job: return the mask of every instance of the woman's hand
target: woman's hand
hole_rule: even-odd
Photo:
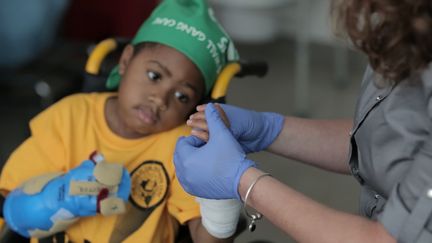
[[[285,117],[279,114],[268,112],[258,112],[224,104],[215,104],[216,109],[220,112],[222,118],[227,125],[234,136],[240,144],[246,153],[257,152],[266,149],[271,144],[272,144],[282,130]],[[187,122],[187,124],[193,128],[192,135],[196,136],[204,141],[208,141],[208,128],[204,113],[206,105],[197,106],[197,113],[193,114]]]
[[[205,110],[205,120],[206,118],[209,134],[209,138],[207,143],[194,136],[183,137],[178,140],[174,156],[174,161],[178,178],[184,189],[189,193],[200,197],[212,199],[230,199],[235,198],[240,199],[238,192],[238,186],[241,175],[249,168],[255,166],[254,162],[247,159],[245,153],[240,145],[223,122],[221,117],[214,104],[208,104]]]

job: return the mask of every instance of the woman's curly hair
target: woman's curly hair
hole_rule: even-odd
[[[424,69],[432,60],[432,0],[338,0],[333,3],[333,10],[337,24],[350,38],[353,45],[367,54],[370,64],[375,71],[381,75],[383,79],[392,83],[397,83]]]

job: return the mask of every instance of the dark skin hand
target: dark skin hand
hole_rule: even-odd
[[[191,134],[201,139],[202,140],[207,142],[209,138],[208,126],[205,118],[205,114],[204,112],[206,107],[205,103],[204,105],[200,105],[196,107],[197,112],[191,115],[188,120],[187,123],[188,126],[192,127],[192,129]],[[225,113],[219,104],[215,104],[216,109],[218,110],[220,114],[223,121],[227,127],[230,127],[229,121]]]

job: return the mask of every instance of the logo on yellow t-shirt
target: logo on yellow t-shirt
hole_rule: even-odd
[[[168,175],[162,163],[157,161],[145,161],[139,166],[131,173],[131,180],[132,184],[131,195],[132,202],[138,207],[142,209],[147,209],[158,206],[162,202],[165,197],[167,193],[169,184]]]

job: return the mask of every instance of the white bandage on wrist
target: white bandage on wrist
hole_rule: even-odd
[[[200,207],[202,220],[203,225],[211,235],[217,238],[224,239],[229,237],[233,235],[236,231],[242,204],[237,199],[218,200],[199,198],[195,199],[200,203]]]

